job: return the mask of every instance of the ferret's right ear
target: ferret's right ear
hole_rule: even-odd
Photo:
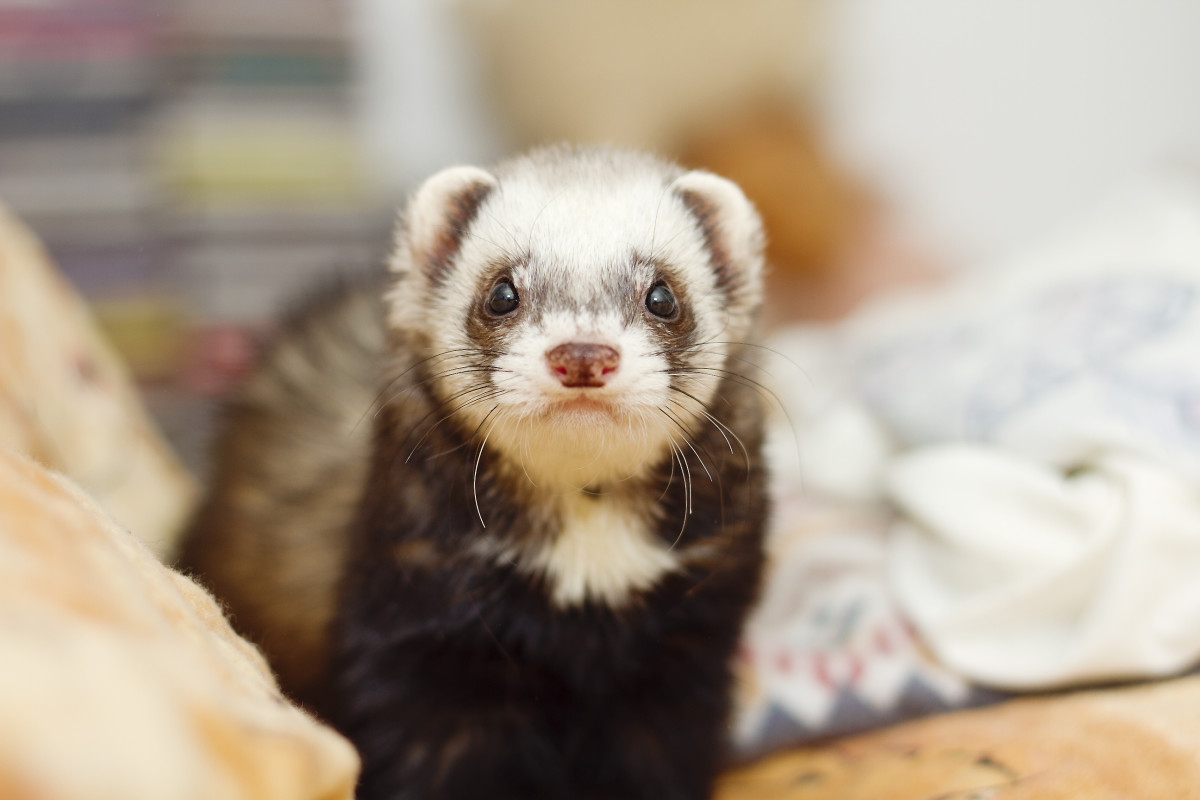
[[[397,236],[396,253],[391,262],[392,269],[402,273],[417,269],[435,281],[448,269],[458,252],[465,234],[487,196],[497,185],[497,179],[487,171],[471,166],[456,166],[441,171],[425,181],[407,204]]]
[[[674,191],[696,220],[705,242],[719,287],[727,290],[756,293],[761,280],[764,241],[761,218],[740,188],[733,182],[703,170],[693,170],[678,177],[673,184]]]

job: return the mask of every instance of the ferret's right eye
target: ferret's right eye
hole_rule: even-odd
[[[491,291],[486,304],[488,311],[497,316],[503,316],[515,310],[519,304],[519,298],[515,288],[510,281],[505,280],[497,284]]]

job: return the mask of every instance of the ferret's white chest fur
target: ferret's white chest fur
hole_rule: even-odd
[[[627,501],[616,497],[586,495],[573,491],[562,499],[560,513],[561,527],[557,536],[547,541],[522,545],[504,553],[525,573],[544,577],[554,605],[563,608],[579,605],[588,600],[618,607],[627,602],[633,593],[650,588],[666,574],[681,568],[677,555],[653,533],[645,516],[630,508]]]
[[[554,602],[561,606],[575,605],[589,599],[615,605],[623,604],[632,592],[650,588],[665,574],[679,568],[677,557],[649,529],[646,519],[617,498],[587,496],[581,493],[566,497],[563,502],[561,531],[556,539],[543,545],[532,553],[531,565],[546,576]]]

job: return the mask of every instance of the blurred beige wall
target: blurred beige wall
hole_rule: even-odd
[[[481,51],[489,100],[518,145],[557,140],[610,143],[671,153],[708,126],[719,123],[745,107],[802,98],[814,85],[821,59],[823,0],[682,0],[583,2],[552,0],[464,0],[460,11]]]

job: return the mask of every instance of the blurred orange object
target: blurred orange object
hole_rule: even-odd
[[[686,163],[711,170],[738,183],[760,211],[768,237],[767,258],[776,270],[808,276],[830,272],[858,227],[862,226],[868,205],[864,192],[829,159],[812,127],[800,116],[779,108],[765,108],[737,118],[725,127],[703,134],[690,143],[681,156]]]
[[[794,320],[827,320],[842,317],[868,297],[896,286],[927,279],[938,273],[931,260],[889,227],[885,214],[867,189],[842,169],[826,150],[814,126],[786,104],[765,104],[697,137],[682,151],[683,162],[716,172],[738,183],[761,213],[767,237],[768,283],[766,318],[768,327]]]

